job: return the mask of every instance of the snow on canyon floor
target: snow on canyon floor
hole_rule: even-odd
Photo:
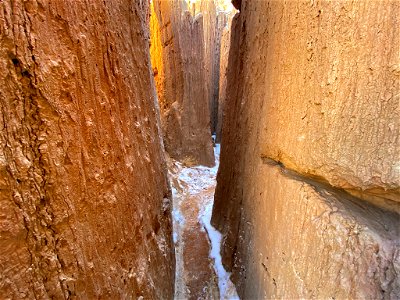
[[[220,145],[218,143],[214,149],[216,160],[216,167],[208,168],[203,166],[187,167],[173,160],[169,160],[169,174],[172,186],[173,198],[173,216],[174,238],[176,257],[176,270],[175,299],[239,299],[236,290],[222,264],[220,255],[221,235],[210,223],[216,182],[216,175],[218,170]]]

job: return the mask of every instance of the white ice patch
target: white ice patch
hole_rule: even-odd
[[[213,205],[213,201],[210,201],[203,209],[200,213],[199,218],[201,223],[205,227],[211,242],[211,249],[210,256],[214,261],[214,268],[218,278],[218,283],[220,294],[220,299],[226,299],[233,300],[240,299],[237,294],[236,289],[230,279],[230,273],[225,270],[222,264],[222,259],[220,254],[221,248],[222,237],[221,233],[214,228],[210,223],[211,219]]]
[[[174,208],[172,212],[172,214],[174,222],[178,223],[179,225],[183,226],[185,222],[185,218],[184,217],[181,213],[180,210]]]
[[[228,300],[233,300],[240,299],[237,294],[236,288],[230,279],[230,273],[226,271],[222,264],[221,251],[221,247],[222,237],[221,233],[214,228],[211,224],[211,219],[214,199],[210,199],[210,200],[206,206],[202,208],[199,214],[199,220],[206,230],[208,234],[209,238],[211,242],[211,247],[210,256],[214,262],[214,268],[218,278],[218,283],[220,294],[220,299]],[[216,165],[212,168],[206,168],[205,172],[212,180],[214,186],[216,183],[216,177],[219,165],[220,149],[220,144],[216,144],[216,147],[214,148],[214,152],[216,160]],[[203,167],[197,167],[200,168],[205,168]]]
[[[174,198],[178,193],[175,187],[172,187],[172,194]]]
[[[220,149],[220,145],[216,144],[214,148],[214,153],[216,161],[216,166],[209,168],[204,166],[186,167],[182,164],[178,162],[174,162],[175,172],[177,180],[175,184],[179,185],[179,190],[173,187],[172,192],[174,200],[174,205],[172,214],[174,222],[174,228],[173,239],[176,244],[181,236],[180,227],[184,225],[185,219],[178,206],[188,195],[195,195],[216,185],[216,178],[219,165]],[[237,294],[236,289],[230,279],[230,275],[223,267],[220,253],[222,236],[210,223],[213,204],[213,195],[210,199],[204,199],[207,204],[201,208],[198,216],[199,222],[203,225],[201,230],[207,232],[211,243],[210,257],[214,262],[214,269],[218,278],[218,283],[220,294],[220,299],[227,300],[233,300],[240,299]],[[181,276],[177,267],[176,272],[177,279]],[[177,256],[177,266],[180,260]]]
[[[173,242],[176,244],[178,240],[178,236],[177,232],[174,232],[173,235]]]

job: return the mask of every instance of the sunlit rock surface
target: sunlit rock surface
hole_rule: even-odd
[[[153,70],[157,88],[158,99],[160,104],[161,118],[165,147],[170,156],[189,165],[195,165],[199,164],[209,166],[214,165],[214,156],[212,148],[209,107],[206,84],[207,74],[204,67],[204,44],[203,17],[200,13],[193,17],[184,1],[172,0],[166,1],[156,0],[152,2],[151,27],[151,55]]]
[[[400,34],[399,3],[393,1],[367,2],[320,2],[246,1],[242,0],[240,14],[233,20],[228,72],[227,94],[222,135],[221,163],[218,177],[212,223],[224,234],[223,262],[232,273],[240,296],[246,299],[273,298],[351,298],[395,299],[400,298],[399,169],[399,64]]]
[[[222,74],[220,72],[220,62],[224,60],[222,56],[226,53],[221,51],[221,39],[224,28],[230,28],[230,22],[236,11],[230,1],[226,0],[200,0],[196,1],[189,1],[189,6],[193,14],[197,14],[201,13],[203,17],[204,43],[204,49],[205,53],[204,60],[204,66],[206,74],[206,91],[210,109],[211,132],[216,133],[220,120],[218,114],[220,102],[219,98],[220,92],[220,78]]]

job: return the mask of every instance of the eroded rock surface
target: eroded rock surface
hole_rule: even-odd
[[[201,164],[208,166],[214,165],[214,157],[211,136],[209,106],[207,94],[206,80],[207,76],[204,66],[204,42],[203,19],[202,14],[192,15],[183,1],[179,0],[160,1],[152,1],[151,30],[151,52],[152,64],[156,83],[161,112],[161,117],[165,147],[170,156],[189,165]]]
[[[391,1],[350,3],[338,2],[306,3],[270,1],[242,1],[240,14],[233,19],[228,72],[228,86],[223,129],[221,160],[212,222],[224,233],[223,261],[231,271],[240,296],[244,298],[374,298],[395,299],[400,297],[399,272],[400,259],[399,174],[397,163],[400,159],[398,104],[399,84],[399,3]]]
[[[220,63],[224,58],[220,57],[226,52],[221,52],[221,39],[223,31],[225,27],[230,27],[230,22],[235,13],[232,5],[226,0],[201,0],[193,3],[191,8],[194,14],[200,13],[203,14],[204,46],[205,55],[204,58],[204,66],[206,74],[206,91],[210,109],[210,115],[211,129],[212,133],[216,133],[220,120],[218,115],[220,102],[219,98],[220,92]]]
[[[263,115],[261,155],[282,162],[286,167],[311,177],[317,177],[333,186],[344,189],[361,197],[389,207],[388,199],[400,202],[400,117],[399,95],[400,87],[400,37],[399,20],[400,3],[391,1],[368,3],[325,3],[309,8],[305,5],[300,6],[303,16],[293,19],[287,7],[273,17],[283,25],[277,32],[265,34],[270,43],[264,45],[266,58],[260,57],[260,64],[265,63],[267,78],[259,80],[267,99]],[[254,38],[255,47],[263,43],[261,38]],[[250,18],[259,18],[255,13]]]
[[[27,1],[0,1],[0,192],[0,295],[14,299],[53,298],[126,298],[166,299],[173,297],[174,265],[170,212],[170,190],[167,182],[165,161],[158,128],[154,85],[152,81],[148,48],[147,1]]]
[[[219,52],[216,51],[219,42],[218,35],[218,22],[217,1],[213,0],[201,0],[193,3],[193,11],[197,14],[201,13],[203,16],[203,27],[204,35],[203,39],[204,47],[204,66],[206,77],[205,81],[206,87],[206,95],[210,111],[210,120],[211,132],[214,132],[215,124],[216,126],[215,110],[218,106],[218,101],[215,97],[218,90],[217,87],[219,76],[218,71],[216,67],[219,62]]]
[[[234,14],[231,13],[226,15],[227,20],[225,26],[222,31],[221,35],[220,56],[219,88],[218,93],[219,91],[218,100],[218,112],[216,128],[216,142],[220,143],[221,139],[224,110],[224,106],[226,98],[227,86],[227,72],[229,53],[230,48],[231,28],[231,24]]]

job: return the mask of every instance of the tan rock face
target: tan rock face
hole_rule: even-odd
[[[347,298],[358,299],[396,299],[400,294],[399,267],[400,257],[399,246],[400,222],[397,214],[382,211],[344,193],[332,189],[327,186],[305,179],[278,166],[272,166],[267,163],[260,163],[254,168],[259,177],[254,179],[255,186],[251,188],[244,188],[244,195],[251,195],[256,205],[244,198],[242,206],[243,213],[238,217],[239,223],[233,267],[233,278],[243,299],[264,299],[268,298],[283,299],[326,299],[330,298],[343,299]]]
[[[227,72],[229,53],[230,48],[231,26],[232,21],[234,14],[227,14],[227,20],[226,25],[223,29],[221,35],[220,58],[219,86],[218,105],[218,118],[216,128],[216,140],[218,143],[221,141],[223,118],[224,110],[224,106],[226,98],[227,86]]]
[[[190,165],[199,164],[210,166],[214,165],[214,157],[212,145],[210,125],[209,106],[207,101],[205,80],[206,76],[204,69],[203,21],[201,14],[194,17],[186,10],[183,2],[174,0],[168,1],[152,1],[153,11],[151,18],[151,50],[152,63],[160,106],[165,147],[168,153],[174,158]]]
[[[0,295],[14,299],[33,298],[139,298],[171,298],[173,294],[174,268],[169,200],[170,196],[163,151],[157,126],[157,113],[148,52],[147,2],[123,1],[86,2],[80,1],[26,1],[0,1],[0,146],[0,235]]]
[[[400,159],[398,104],[399,79],[397,70],[400,45],[399,36],[399,4],[392,2],[362,2],[358,3],[326,2],[318,4],[271,1],[241,1],[241,14],[233,19],[228,74],[228,87],[223,128],[221,161],[214,208],[213,223],[224,232],[223,261],[231,269],[240,294],[245,298],[312,298],[339,297],[396,299],[400,296],[399,275],[399,175],[396,164]],[[381,207],[372,206],[369,201]]]
[[[364,198],[374,200],[378,197],[384,202],[388,199],[400,202],[400,139],[400,108],[399,104],[400,80],[400,20],[398,16],[400,4],[392,1],[384,2],[349,4],[324,2],[320,7],[300,7],[304,12],[301,18],[291,19],[289,12],[284,11],[273,16],[275,20],[282,18],[280,31],[266,35],[270,41],[264,52],[267,57],[265,66],[268,77],[263,80],[264,92],[268,100],[263,111],[263,125],[261,155],[281,162],[289,168],[308,176],[319,177],[335,187],[346,189]],[[336,23],[333,16],[339,16],[340,20]],[[254,43],[261,43],[261,39],[255,38]],[[275,42],[284,39],[286,43]]]
[[[227,23],[227,14],[223,12],[217,13],[215,20],[215,28],[214,37],[212,45],[213,47],[209,57],[211,68],[211,81],[209,98],[210,106],[211,131],[214,133],[216,132],[218,124],[219,93],[220,71],[220,64],[221,38],[223,29]]]
[[[219,123],[219,119],[218,115],[219,109],[220,70],[221,52],[221,39],[224,28],[228,25],[230,26],[230,21],[235,13],[232,4],[225,0],[199,0],[192,4],[191,10],[193,14],[201,13],[203,17],[204,45],[204,65],[206,77],[206,92],[209,103],[211,128],[212,133],[216,133]]]
[[[217,18],[218,18],[216,2],[215,0],[202,0],[194,2],[194,12],[203,14],[204,48],[204,64],[206,79],[205,77],[206,91],[206,95],[210,110],[210,120],[211,132],[214,132],[216,124],[215,111],[218,107],[218,99],[214,97],[218,94],[217,84],[219,77],[219,69],[216,68],[219,61],[219,54],[216,50],[218,42],[218,29]]]

